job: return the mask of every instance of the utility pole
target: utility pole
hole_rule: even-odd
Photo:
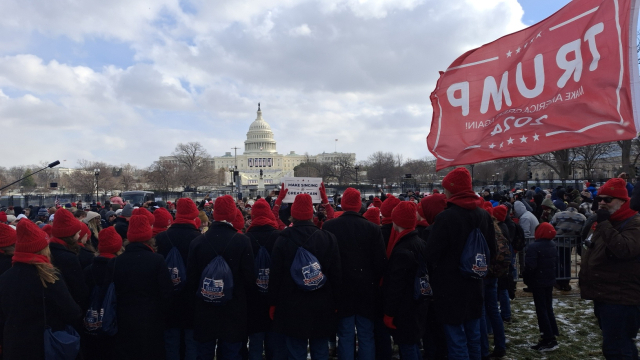
[[[234,167],[232,175],[232,182],[235,183],[237,182],[237,175],[236,177],[237,171],[237,150],[241,148],[235,147],[232,148],[234,151]],[[232,185],[232,194],[233,192],[233,183]],[[234,199],[236,197],[234,193],[233,195]],[[238,190],[240,190],[239,186],[238,185]]]

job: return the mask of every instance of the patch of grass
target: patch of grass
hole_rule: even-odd
[[[511,302],[512,315],[512,322],[505,325],[505,333],[508,340],[506,359],[547,359],[551,360],[570,359],[603,359],[601,348],[601,333],[594,315],[592,302],[581,299],[575,296],[554,298],[554,311],[560,334],[558,338],[559,348],[552,352],[542,353],[528,348],[537,343],[540,337],[533,299],[529,297],[519,297]]]

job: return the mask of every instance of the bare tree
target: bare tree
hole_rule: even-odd
[[[403,171],[413,175],[411,176],[419,182],[429,182],[434,179],[433,175],[435,174],[435,162],[430,161],[426,158],[421,159],[407,159],[403,166]]]
[[[138,189],[137,185],[138,181],[138,168],[129,164],[125,164],[127,165],[122,165],[119,171],[118,181],[123,191],[137,190]]]
[[[178,178],[183,187],[196,187],[208,184],[210,178],[213,174],[213,168],[210,162],[210,156],[204,147],[198,142],[190,142],[185,144],[179,143],[176,147],[172,155],[176,160],[179,166]]]
[[[399,177],[401,170],[396,166],[397,162],[394,153],[378,151],[369,156],[366,162],[368,177],[373,183],[382,184],[384,179],[386,178],[388,182],[395,182],[394,180]]]
[[[531,156],[531,161],[534,163],[538,163],[543,164],[549,167],[553,170],[559,175],[560,179],[566,179],[570,176],[571,170],[576,158],[576,155],[573,149],[563,149],[565,150],[560,150],[538,155]]]
[[[77,193],[90,194],[94,194],[96,191],[96,177],[94,172],[95,168],[100,170],[99,176],[97,177],[99,189],[99,191],[105,194],[117,188],[117,180],[114,176],[114,166],[101,162],[93,162],[82,159],[78,161],[78,169],[70,175],[65,175],[66,180],[68,183],[70,188],[74,189]]]
[[[167,192],[181,184],[177,177],[178,171],[178,166],[168,161],[156,161],[145,171],[144,175],[152,186],[153,185],[156,190]]]
[[[332,180],[336,182],[340,185],[348,184],[355,181],[354,159],[350,155],[344,154],[333,157],[333,161],[320,164],[321,177],[328,182]]]
[[[613,147],[613,143],[603,143],[576,148],[574,150],[577,156],[576,167],[583,170],[583,173],[586,174],[591,173],[594,168],[595,170],[596,163],[601,159],[610,153]]]

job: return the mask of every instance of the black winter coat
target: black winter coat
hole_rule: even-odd
[[[430,226],[424,227],[426,226],[416,226],[416,230],[418,234],[418,236],[426,242],[428,238],[430,231]]]
[[[52,284],[47,283],[47,287],[44,289],[35,266],[21,263],[17,263],[0,277],[0,323],[3,327],[3,339],[2,348],[4,360],[37,360],[44,359],[44,307],[46,307],[47,325],[51,327],[53,331],[63,330],[67,324],[71,325],[78,324],[82,315],[81,309],[71,296],[64,282],[59,280]],[[43,306],[43,295],[45,299]]]
[[[526,247],[525,254],[525,268],[523,278],[526,285],[533,288],[542,287],[549,287],[554,286],[556,279],[557,249],[555,242],[547,239],[537,239]]]
[[[469,210],[450,203],[444,211],[437,215],[431,229],[427,243],[427,260],[434,297],[434,305],[438,321],[444,324],[457,325],[469,320],[480,318],[482,314],[483,298],[483,280],[469,279],[462,276],[459,267],[461,255],[469,235],[473,229],[479,228],[487,241],[491,254],[496,254],[495,232],[492,219],[487,212],[479,208]]]
[[[323,229],[332,233],[336,238],[340,255],[342,275],[339,301],[337,309],[339,317],[347,317],[357,315],[373,319],[375,314],[375,301],[379,295],[379,284],[384,272],[386,264],[386,249],[380,227],[370,222],[357,212],[347,211],[337,218],[327,222],[323,225]]]
[[[194,294],[201,290],[200,280],[203,270],[218,254],[224,258],[233,274],[233,290],[232,299],[221,305],[208,304],[196,295],[195,299],[194,339],[199,342],[206,342],[220,339],[230,342],[241,342],[247,335],[247,296],[255,285],[256,277],[253,253],[249,238],[237,232],[230,224],[223,222],[213,222],[208,231],[192,241],[187,262],[187,291]]]
[[[162,255],[166,258],[174,245],[178,250],[186,267],[189,254],[189,248],[193,239],[201,235],[200,231],[190,224],[172,224],[169,229],[156,235],[156,242],[158,253]],[[167,326],[170,328],[182,328],[193,329],[193,320],[194,314],[193,309],[195,297],[193,292],[189,292],[184,288],[179,291],[174,291],[171,301],[170,309],[167,319]],[[181,275],[186,277],[186,274]]]
[[[76,303],[83,309],[87,308],[90,294],[85,282],[83,270],[78,255],[61,244],[54,243],[50,243],[51,257],[52,264],[59,269],[62,278]]]
[[[115,346],[115,338],[88,332],[84,327],[81,333],[81,350],[85,359],[94,359],[98,360],[105,359],[111,360],[113,357],[113,353]],[[95,286],[99,286],[99,290],[98,296],[104,297],[109,284],[106,280],[108,263],[110,259],[101,256],[93,258],[93,263],[84,269],[84,276],[89,290],[92,295]],[[83,309],[83,314],[86,314],[86,309]]]
[[[115,336],[116,345],[115,352],[117,359],[160,359],[165,357],[164,336],[165,322],[169,301],[173,287],[168,269],[162,256],[153,252],[146,244],[135,242],[127,245],[124,253],[109,261],[107,282],[113,281],[115,286],[117,301],[117,310],[118,332]]]
[[[12,256],[10,256],[6,254],[0,254],[0,275],[12,267]]]
[[[122,237],[123,241],[123,242],[127,239],[127,235],[129,224],[128,220],[126,218],[122,217],[117,217],[114,222],[113,225],[118,234]]]
[[[248,299],[248,333],[251,334],[259,332],[265,332],[271,330],[271,320],[269,316],[269,306],[267,294],[258,290],[257,285],[252,287]],[[260,246],[264,246],[270,255],[271,254],[276,241],[280,234],[280,231],[268,225],[251,227],[246,234],[250,239],[253,251],[254,258],[258,253]]]
[[[96,256],[94,252],[86,248],[81,246],[79,251],[78,256],[82,269],[84,269],[87,267],[92,264],[93,260]]]
[[[271,258],[270,281],[268,294],[270,305],[275,306],[274,331],[293,337],[305,338],[329,337],[336,332],[336,313],[338,301],[341,277],[341,269],[340,254],[335,236],[326,230],[320,230],[310,221],[301,221],[282,231],[274,247]],[[296,286],[289,272],[300,243],[319,260],[323,274],[327,277],[326,283],[320,288],[312,291],[303,291]],[[312,236],[316,231],[320,232]]]
[[[426,260],[426,244],[418,235],[418,231],[412,231],[399,239],[392,251],[384,278],[383,285],[383,304],[384,314],[394,318],[393,323],[397,329],[389,329],[396,343],[401,344],[418,344],[423,334],[427,311],[427,301],[418,302],[413,298],[415,277],[419,264],[419,256]]]

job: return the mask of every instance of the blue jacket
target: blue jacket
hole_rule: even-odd
[[[528,287],[549,287],[554,285],[556,280],[557,249],[556,244],[553,240],[543,239],[537,239],[528,245],[525,250],[525,268],[523,276],[523,280]]]

